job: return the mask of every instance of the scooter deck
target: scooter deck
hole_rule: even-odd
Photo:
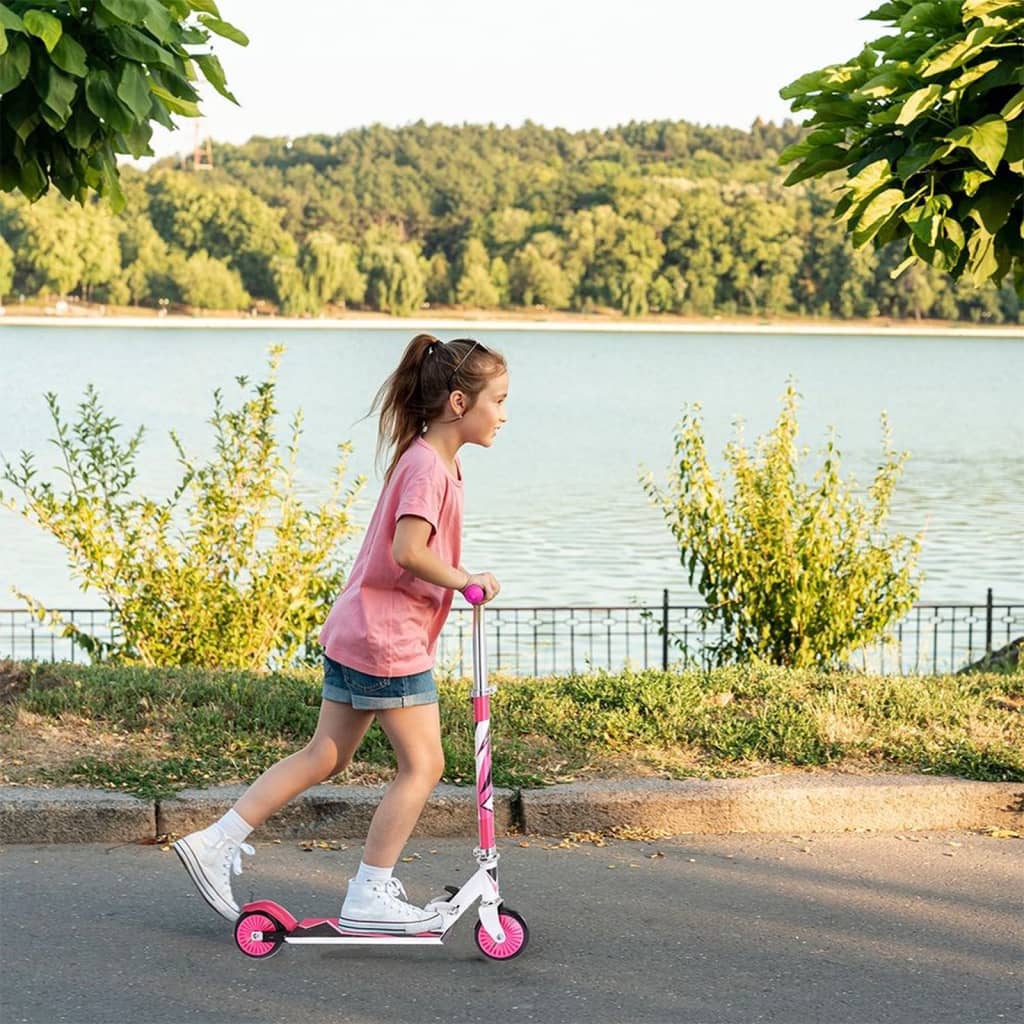
[[[257,912],[267,913],[281,925],[281,932],[277,933],[286,944],[363,944],[377,942],[404,944],[441,945],[445,939],[447,932],[429,931],[408,935],[400,933],[377,931],[365,931],[342,928],[334,918],[308,918],[298,921],[284,908],[272,901],[264,900],[244,905],[242,913]]]
[[[441,944],[444,939],[444,932],[423,932],[410,935],[399,933],[375,931],[360,931],[340,927],[335,919],[310,918],[299,922],[295,929],[285,936],[284,942],[296,944],[356,944],[376,940],[385,940],[390,943],[411,944]]]

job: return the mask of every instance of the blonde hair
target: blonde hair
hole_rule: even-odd
[[[506,371],[508,365],[501,354],[472,339],[456,339],[446,343],[429,334],[422,333],[413,338],[406,348],[398,366],[377,392],[370,410],[371,415],[380,409],[377,449],[378,468],[388,451],[393,450],[385,475],[385,482],[389,481],[399,459],[429,423],[443,415],[451,393],[456,390],[463,392],[467,399],[467,409],[471,409],[490,379]]]

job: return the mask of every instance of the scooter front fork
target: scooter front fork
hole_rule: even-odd
[[[427,903],[427,909],[433,909],[442,915],[444,922],[443,933],[447,932],[455,923],[476,901],[480,901],[478,912],[481,924],[494,941],[500,943],[504,941],[504,932],[500,925],[499,908],[502,902],[498,889],[497,872],[498,855],[493,849],[488,851],[477,849],[475,853],[479,866],[477,871],[459,888],[449,887],[450,900]]]

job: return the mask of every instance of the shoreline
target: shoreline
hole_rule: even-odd
[[[166,315],[24,314],[0,316],[0,327],[130,327],[283,330],[463,330],[468,327],[489,331],[533,331],[597,333],[710,334],[774,335],[960,337],[1024,340],[1024,325],[980,325],[960,322],[919,324],[913,321],[855,322],[755,319],[630,319],[568,314],[564,317],[497,315],[491,313],[441,314],[428,312],[417,317],[355,316],[313,318]]]

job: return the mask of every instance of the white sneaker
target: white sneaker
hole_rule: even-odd
[[[441,931],[442,923],[439,915],[405,902],[406,894],[399,879],[391,878],[385,881],[357,882],[354,878],[349,881],[347,893],[339,919],[339,927],[348,930],[402,934],[414,934],[426,931]]]
[[[237,842],[227,837],[218,826],[214,825],[184,837],[173,844],[173,848],[182,862],[200,893],[210,906],[228,920],[235,921],[240,912],[231,890],[231,873],[238,875],[242,872],[241,854],[253,855],[256,851],[250,844]]]

